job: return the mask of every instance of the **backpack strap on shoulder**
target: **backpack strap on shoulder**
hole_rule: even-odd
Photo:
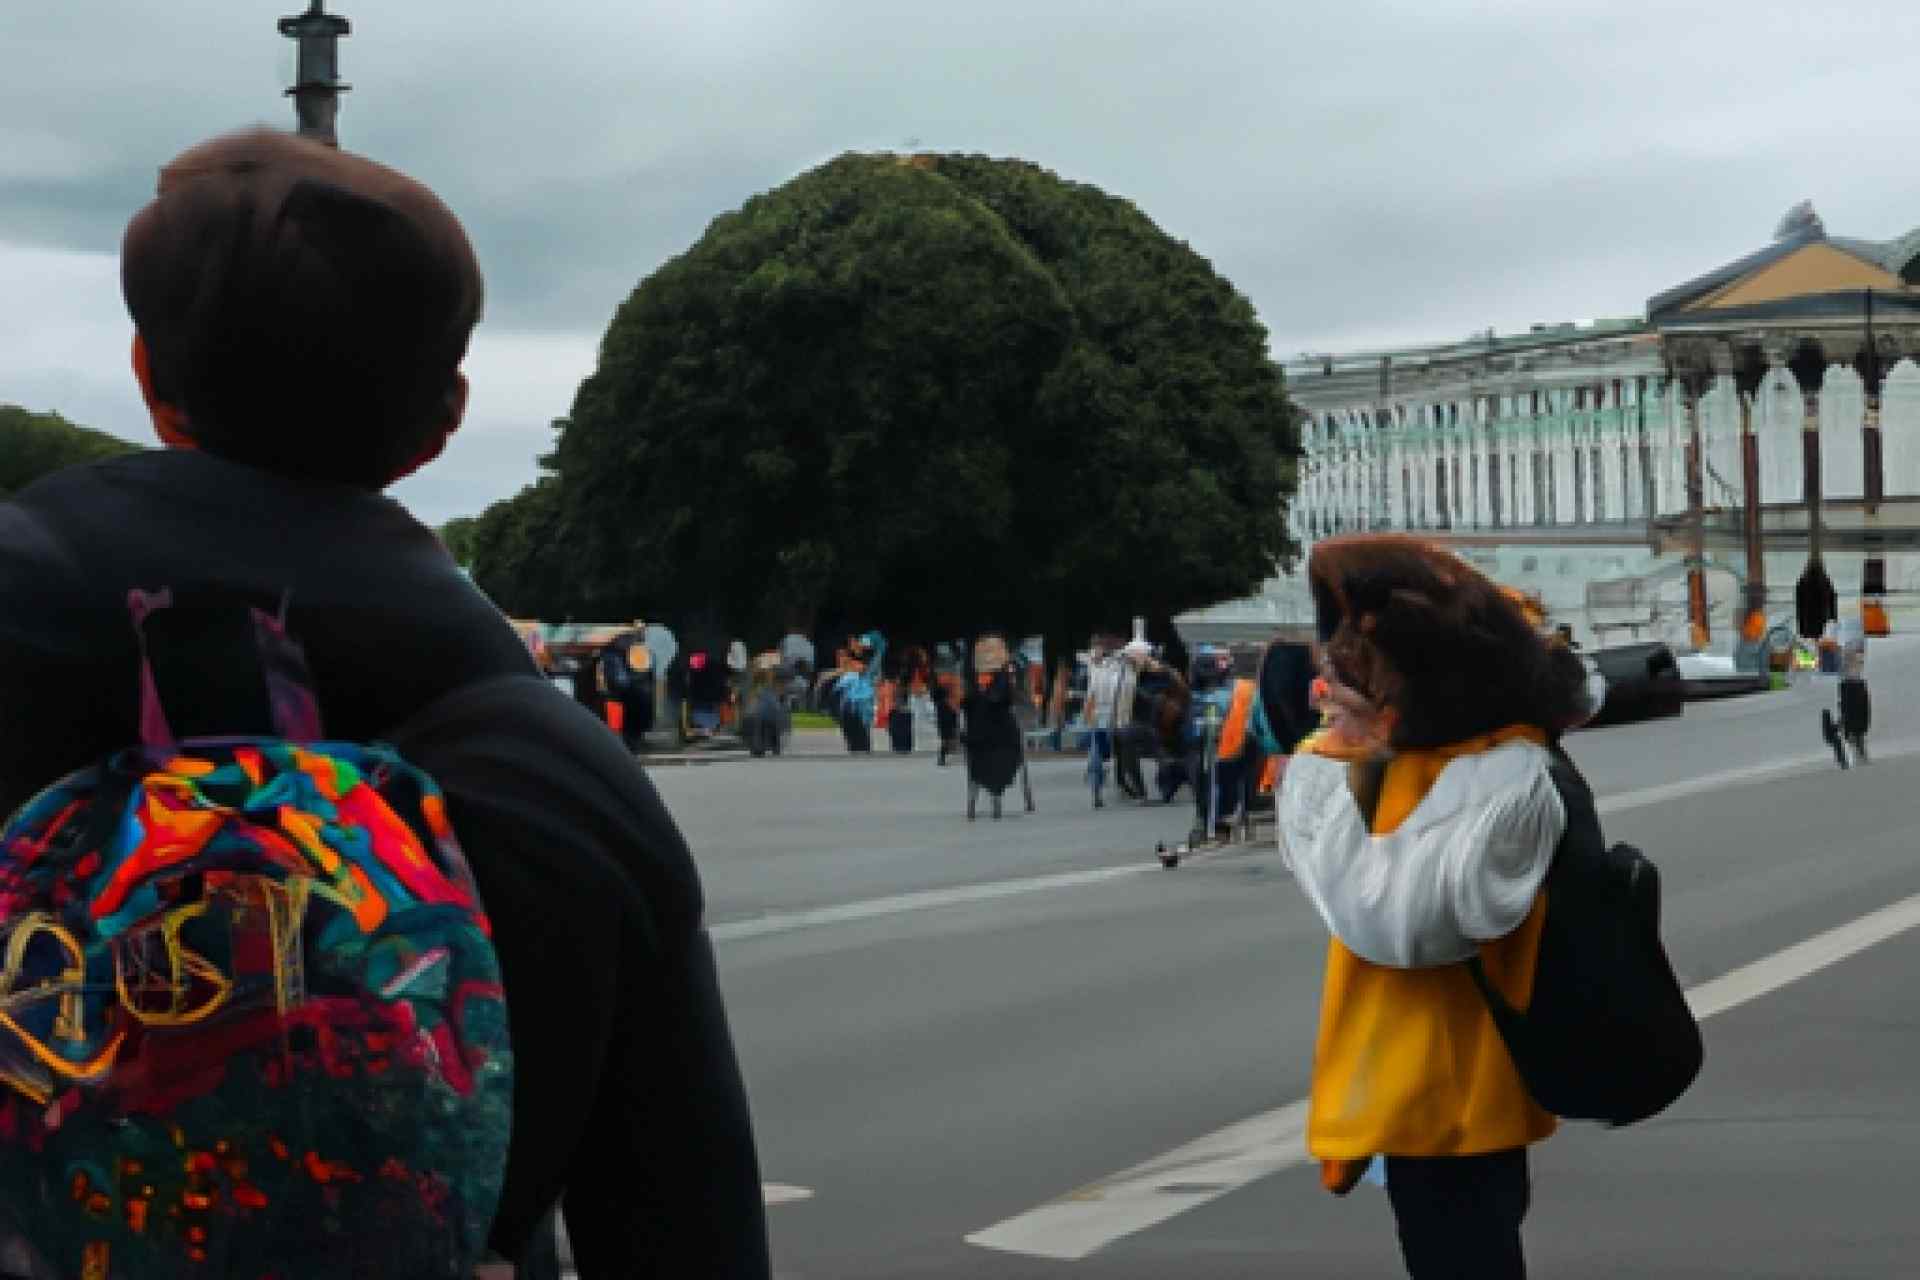
[[[314,742],[324,737],[323,725],[304,648],[290,634],[286,622],[291,591],[283,593],[278,614],[270,615],[257,608],[250,609],[255,643],[275,729],[278,737],[297,742]]]
[[[159,748],[176,742],[159,695],[148,638],[147,621],[154,612],[172,607],[173,599],[170,589],[149,592],[136,588],[129,591],[128,607],[140,654],[141,711],[139,720],[142,745]]]
[[[1508,1017],[1517,1016],[1518,1011],[1512,1009],[1502,993],[1494,986],[1486,974],[1478,952],[1462,962],[1490,1010],[1498,1018],[1503,1015]]]
[[[269,733],[291,741],[312,742],[325,736],[305,651],[286,626],[290,593],[283,595],[277,615],[250,607],[242,613],[229,606],[179,607],[171,587],[152,591],[130,590],[127,605],[139,648],[141,697],[140,728],[142,744],[161,748],[191,737]],[[190,702],[177,700],[171,717],[162,698],[162,685],[176,693],[192,687],[198,695]],[[250,683],[244,673],[250,671],[258,676]],[[153,623],[163,614],[167,620],[157,627]]]

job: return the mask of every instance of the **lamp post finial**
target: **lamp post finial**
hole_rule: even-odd
[[[351,26],[346,18],[324,13],[323,0],[311,0],[306,13],[282,18],[278,22],[279,33],[297,41],[298,57],[295,84],[285,92],[294,99],[299,134],[338,146],[335,125],[339,107],[339,95],[351,88],[338,78],[337,41],[350,33]]]

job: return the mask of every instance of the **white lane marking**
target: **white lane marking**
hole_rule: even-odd
[[[1311,1161],[1304,1142],[1307,1101],[1301,1100],[1245,1119],[1165,1154],[1082,1187],[1058,1199],[964,1237],[968,1243],[996,1250],[1074,1262],[1109,1244],[1209,1202],[1265,1176]],[[1686,995],[1697,1018],[1705,1020],[1774,991],[1920,925],[1920,894],[1916,894],[1691,988]]]
[[[1696,1017],[1703,1020],[1736,1007],[1810,975],[1920,925],[1920,894],[1916,894],[1689,989],[1686,995]]]
[[[763,1204],[769,1207],[804,1201],[812,1198],[815,1194],[811,1189],[784,1184],[772,1183],[763,1183]]]
[[[985,901],[1031,893],[1096,883],[1158,870],[1158,864],[1133,864],[934,889],[803,910],[777,913],[710,926],[709,932],[716,941],[731,941],[810,927],[847,923],[918,910]]]
[[[1831,750],[1770,760],[1669,783],[1597,797],[1597,812],[1605,814],[1646,807],[1691,795],[1749,785],[1815,768],[1836,772],[1836,763]],[[1908,737],[1871,745],[1872,759],[1883,761],[1920,754],[1920,737]]]

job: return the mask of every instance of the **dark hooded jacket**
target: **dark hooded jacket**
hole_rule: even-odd
[[[245,607],[288,607],[289,630],[305,647],[329,738],[389,741],[437,779],[487,905],[505,978],[517,1065],[513,1145],[493,1243],[507,1257],[523,1257],[539,1221],[562,1192],[581,1276],[766,1277],[769,1268],[758,1174],[746,1099],[719,993],[697,874],[685,843],[648,780],[603,726],[538,676],[522,642],[428,531],[391,500],[354,487],[305,483],[201,454],[165,450],[57,472],[0,505],[0,819],[42,786],[139,739],[138,649],[126,608],[129,589],[172,589],[181,605],[155,617],[150,639],[160,691],[176,736],[272,732],[257,669],[248,656]]]
[[[973,648],[969,647],[963,670],[964,683],[961,710],[965,726],[965,753],[969,780],[995,796],[1001,795],[1018,776],[1023,756],[1022,733],[1014,712],[1014,699],[1021,695],[1017,668],[1011,664],[1001,671],[981,672],[974,669]]]

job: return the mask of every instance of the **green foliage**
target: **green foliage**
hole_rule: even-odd
[[[736,633],[765,638],[794,623],[839,620],[915,635],[957,634],[990,624],[1064,637],[1142,613],[1158,617],[1253,590],[1289,550],[1283,531],[1296,424],[1251,306],[1197,254],[1164,234],[1130,204],[1018,160],[847,154],[715,220],[697,244],[644,280],[617,312],[548,461],[554,475],[484,518],[476,577],[508,609],[529,610],[535,591],[582,616],[718,616]]]
[[[461,517],[449,521],[438,529],[438,536],[456,563],[468,567],[473,564],[480,521],[478,517]]]
[[[18,491],[41,476],[64,467],[135,451],[137,447],[104,433],[72,424],[56,413],[36,413],[14,405],[0,403],[0,497]]]
[[[566,510],[559,498],[559,478],[547,475],[512,498],[494,503],[474,521],[465,538],[469,557],[460,560],[494,602],[511,615],[560,620],[576,615],[561,564],[553,556],[559,546]]]

